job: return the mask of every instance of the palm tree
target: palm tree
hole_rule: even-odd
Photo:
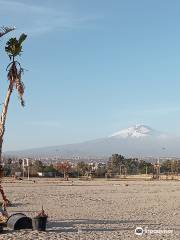
[[[16,59],[16,57],[20,56],[22,52],[22,44],[25,40],[27,36],[28,35],[22,34],[19,39],[14,38],[10,38],[6,44],[5,50],[8,55],[10,59],[10,63],[7,67],[7,71],[8,71],[7,77],[9,81],[9,84],[6,95],[1,114],[0,119],[0,177],[1,179],[3,174],[2,163],[2,151],[3,139],[5,131],[5,126],[8,108],[10,100],[11,95],[14,89],[15,88],[18,92],[22,107],[23,105],[24,107],[23,93],[24,95],[24,85],[22,81],[22,77],[23,69],[20,64]],[[0,192],[3,198],[3,200],[6,204],[9,202],[5,195],[1,185],[0,183]],[[8,31],[10,31],[7,29],[3,29]]]
[[[6,27],[4,26],[0,28],[0,37],[1,37],[10,32],[16,29],[14,28],[16,27]],[[3,189],[1,185],[1,181],[0,184],[0,192],[3,198],[4,202],[6,202],[7,204],[8,201],[4,193]],[[1,155],[0,158],[0,179],[1,179],[3,175],[3,171],[2,166]]]

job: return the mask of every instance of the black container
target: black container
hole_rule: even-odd
[[[25,214],[21,213],[17,213],[12,215],[8,218],[7,223],[7,227],[13,230],[28,229],[32,229],[32,219],[26,216]]]
[[[32,222],[33,230],[43,231],[47,231],[46,230],[47,217],[45,216],[43,217],[36,217],[32,219]]]

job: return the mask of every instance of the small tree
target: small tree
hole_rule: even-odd
[[[58,170],[63,173],[64,177],[64,179],[67,179],[68,181],[68,175],[69,171],[71,168],[71,166],[69,162],[61,162],[63,163],[58,163],[57,166],[57,170]]]
[[[5,50],[9,57],[10,61],[9,65],[7,66],[7,70],[8,72],[7,77],[9,81],[9,85],[7,91],[0,118],[0,177],[1,179],[3,174],[2,163],[2,151],[3,139],[5,131],[5,126],[10,98],[14,88],[17,90],[21,103],[22,106],[24,106],[23,93],[24,95],[24,85],[22,81],[22,77],[23,69],[20,63],[15,59],[22,54],[22,43],[23,43],[27,36],[28,35],[22,34],[19,39],[15,38],[10,38],[6,44]],[[0,37],[9,32],[15,29],[11,28],[3,27],[1,32],[0,33]],[[8,201],[6,197],[2,188],[1,183],[0,186],[0,191],[2,195],[4,202],[7,203]]]
[[[89,172],[90,168],[90,166],[86,163],[83,161],[77,163],[77,167],[78,175],[80,174],[81,176],[84,175]]]
[[[109,159],[107,163],[107,172],[109,173],[113,173],[117,174],[120,173],[120,169],[122,165],[123,167],[125,163],[125,159],[124,156],[117,154],[113,154]]]

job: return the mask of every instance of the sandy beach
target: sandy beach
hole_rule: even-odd
[[[40,232],[28,230],[16,231],[5,229],[4,233],[0,235],[0,239],[6,240],[17,239],[19,240],[24,239],[30,240],[39,239],[96,239],[108,240],[106,239],[159,239],[173,239],[171,240],[180,239],[180,181],[113,181],[101,180],[83,181],[77,180],[63,181],[59,179],[35,179],[35,182],[31,181],[17,181],[10,179],[4,181],[3,185],[7,195],[13,204],[8,209],[9,214],[20,212],[24,213],[31,217],[36,215],[43,205],[48,217],[47,232]],[[136,236],[135,231],[136,227],[142,227],[144,232],[142,236]]]

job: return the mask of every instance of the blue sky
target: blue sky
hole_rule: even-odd
[[[5,143],[4,150],[11,150],[71,143],[107,136],[118,130],[136,124],[142,123],[162,131],[180,135],[180,10],[180,1],[156,0],[147,1],[141,0],[68,0],[30,0],[19,1],[13,0],[0,0],[0,9],[1,25],[17,26],[16,32],[2,39],[0,43],[1,50],[0,61],[0,84],[1,94],[0,99],[2,103],[7,84],[5,67],[8,63],[8,59],[3,51],[4,45],[8,37],[24,32],[28,33],[28,38],[24,46],[24,51],[20,61],[27,70],[23,78],[26,86],[25,98],[26,106],[23,110],[19,104],[17,95],[15,91],[11,100],[6,128]]]

